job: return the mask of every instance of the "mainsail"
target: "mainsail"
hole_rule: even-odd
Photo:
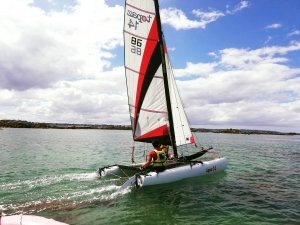
[[[142,142],[150,142],[154,139],[159,139],[162,144],[168,144],[174,147],[194,142],[183,107],[176,84],[166,47],[162,34],[157,0],[127,0],[125,7],[124,30],[125,67],[129,109],[134,140]]]

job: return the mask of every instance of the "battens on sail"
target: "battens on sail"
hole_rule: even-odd
[[[171,144],[170,138],[169,121],[165,90],[165,85],[163,77],[162,58],[160,46],[156,13],[154,0],[127,0],[125,6],[124,29],[125,68],[129,109],[131,120],[134,141],[150,142],[155,138],[159,139],[162,144]],[[170,94],[170,99],[172,107],[175,132],[176,146],[193,142],[192,137],[182,105],[168,57],[165,50],[167,72]]]

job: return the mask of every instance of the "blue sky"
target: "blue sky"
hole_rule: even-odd
[[[296,0],[200,0],[161,0],[160,5],[163,28],[176,78],[190,122],[193,127],[262,129],[300,132],[300,1]],[[107,1],[101,0],[12,0],[3,2],[0,12],[0,49],[2,53],[0,57],[0,119],[20,119],[32,121],[51,122],[129,124],[129,120],[123,63],[123,13],[124,1],[116,0]]]
[[[177,30],[172,26],[165,24],[163,28],[168,44],[170,48],[176,48],[177,51],[170,54],[174,55],[172,62],[179,66],[183,66],[186,61],[198,61],[209,62],[213,59],[206,53],[216,51],[227,48],[246,48],[255,49],[263,46],[286,45],[291,41],[295,40],[295,36],[299,36],[298,32],[292,36],[293,32],[299,31],[300,11],[300,2],[296,0],[291,0],[284,2],[277,0],[273,1],[269,0],[243,1],[238,0],[232,1],[207,0],[201,1],[187,0],[183,1],[177,0],[162,0],[160,4],[161,9],[172,8],[181,9],[190,20],[197,20],[197,17],[191,12],[195,9],[199,9],[205,12],[219,12],[225,14],[215,21],[210,23],[204,28],[196,28],[192,29],[184,28]],[[123,5],[123,1],[108,1],[112,6],[116,4]],[[289,64],[297,66],[298,60],[293,60]],[[239,9],[241,2],[245,2],[245,8]],[[293,57],[300,57],[298,51]]]

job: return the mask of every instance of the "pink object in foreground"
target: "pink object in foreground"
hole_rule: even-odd
[[[48,219],[43,217],[30,215],[15,215],[11,216],[0,216],[0,225],[68,225],[68,224],[56,221],[52,219]]]

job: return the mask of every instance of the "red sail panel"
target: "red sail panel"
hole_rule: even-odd
[[[164,126],[157,128],[156,129],[149,132],[135,139],[135,140],[139,141],[137,140],[141,141],[149,139],[155,139],[155,138],[159,139],[161,137],[168,136],[169,134],[167,125],[164,125]]]
[[[157,26],[156,22],[156,18],[154,18],[148,37],[149,42],[148,40],[146,43],[145,50],[143,56],[141,65],[139,71],[139,77],[137,87],[136,99],[135,103],[135,112],[134,119],[135,117],[134,124],[134,132],[136,127],[136,126],[140,109],[141,105],[140,99],[141,95],[141,92],[142,88],[146,89],[145,84],[144,86],[145,75],[152,76],[153,79],[154,74],[147,74],[147,71],[151,57],[152,57],[154,50],[157,44],[158,43],[151,40],[157,40],[158,38]]]

